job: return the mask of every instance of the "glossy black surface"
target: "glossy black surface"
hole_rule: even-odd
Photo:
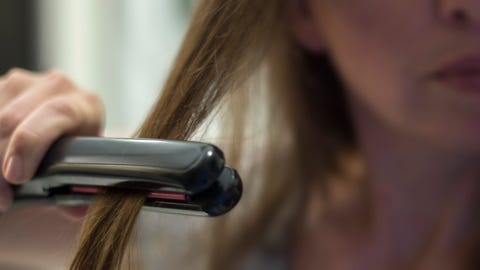
[[[240,178],[238,174],[233,168],[225,167],[218,179],[208,190],[202,192],[191,196],[191,200],[197,204],[202,206],[203,211],[207,213],[210,216],[216,216],[224,214],[232,209],[240,200],[243,190],[243,186]]]
[[[234,169],[224,166],[223,153],[213,145],[203,143],[157,140],[97,138],[86,138],[65,138],[54,144],[45,157],[34,179],[20,186],[15,186],[15,195],[14,206],[37,204],[80,205],[89,204],[94,195],[73,193],[69,187],[76,186],[94,186],[102,188],[138,189],[155,192],[172,192],[185,194],[185,201],[178,201],[151,198],[147,199],[143,209],[147,210],[180,214],[185,214],[209,216],[216,216],[224,214],[232,209],[240,200],[242,192],[242,183],[238,174]]]
[[[45,156],[33,180],[52,175],[81,176],[88,174],[99,176],[98,181],[100,186],[102,179],[117,177],[118,181],[117,185],[123,185],[130,188],[128,180],[122,180],[122,178],[140,178],[153,185],[157,182],[162,184],[185,189],[191,192],[196,192],[206,189],[220,174],[225,164],[223,154],[220,149],[210,144],[181,141],[138,139],[105,138],[93,137],[72,137],[60,139],[52,146]],[[113,184],[107,180],[109,186]]]

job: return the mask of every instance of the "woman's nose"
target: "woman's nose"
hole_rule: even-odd
[[[480,25],[480,0],[437,0],[437,12],[439,19],[449,24],[456,26],[463,26]]]

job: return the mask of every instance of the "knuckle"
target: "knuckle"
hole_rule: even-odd
[[[59,71],[55,70],[53,70],[48,72],[46,77],[49,83],[52,90],[61,92],[70,90],[72,85],[72,83],[68,77],[63,73]]]
[[[76,110],[72,104],[72,103],[64,99],[57,99],[50,101],[48,104],[48,108],[54,112],[54,113],[62,115],[67,117],[71,119],[75,119],[77,118],[77,114]]]
[[[13,134],[11,139],[13,144],[15,145],[14,148],[19,149],[26,149],[33,145],[36,145],[37,143],[40,139],[40,135],[36,132],[32,130],[27,127],[21,127],[23,128],[18,128]]]
[[[22,118],[17,114],[13,112],[7,111],[8,112],[4,112],[0,113],[0,128],[1,132],[0,133],[3,134],[8,133],[14,130],[17,125],[21,122]]]
[[[28,75],[27,74],[24,70],[18,69],[11,69],[5,76],[5,82],[4,80],[3,90],[6,91],[14,91],[19,89],[22,82],[26,79]]]
[[[23,69],[15,67],[13,68],[12,68],[6,73],[6,77],[8,78],[14,76],[25,76],[27,73],[27,71]]]
[[[83,100],[79,105],[79,109],[81,114],[82,120],[82,134],[87,135],[98,135],[100,134],[104,124],[104,106],[102,101],[99,95],[93,92],[87,91],[82,91],[78,93],[80,95],[79,99]]]
[[[88,91],[85,91],[81,92],[81,95],[87,103],[92,104],[98,105],[102,104],[102,103],[101,99],[99,95],[93,92]]]
[[[89,109],[88,109],[93,117],[94,121],[98,121],[101,126],[103,124],[103,120],[102,116],[104,115],[105,109],[104,103],[99,95],[93,92],[86,91],[82,93],[84,94],[85,100]]]

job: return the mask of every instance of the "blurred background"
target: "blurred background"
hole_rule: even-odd
[[[194,0],[44,0],[40,1],[30,0],[1,0],[0,5],[0,74],[3,74],[13,67],[20,67],[32,70],[42,71],[54,68],[64,72],[79,85],[99,94],[105,103],[107,114],[105,135],[110,136],[130,136],[138,127],[159,94],[178,49],[194,5]]]
[[[15,66],[37,71],[57,69],[65,73],[79,85],[97,93],[101,96],[106,107],[107,114],[105,136],[127,137],[136,131],[158,95],[178,51],[195,4],[192,0],[0,0],[0,76]],[[186,234],[187,228],[191,223],[185,216],[171,216],[163,222],[159,222],[162,216],[143,212],[141,220],[147,220],[139,224],[140,231],[144,232],[142,240],[146,269],[158,269],[158,253],[163,250],[178,254],[187,250],[188,242],[173,247],[161,244],[160,238],[152,232],[167,231],[176,241]],[[38,260],[50,262],[59,259],[53,252],[50,257],[42,255]]]

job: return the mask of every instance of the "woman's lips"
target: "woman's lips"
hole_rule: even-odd
[[[435,74],[435,78],[442,83],[446,85],[453,90],[456,91],[471,93],[480,93],[480,57],[476,58],[464,58],[460,60],[452,62],[451,64],[447,65],[442,69]]]

